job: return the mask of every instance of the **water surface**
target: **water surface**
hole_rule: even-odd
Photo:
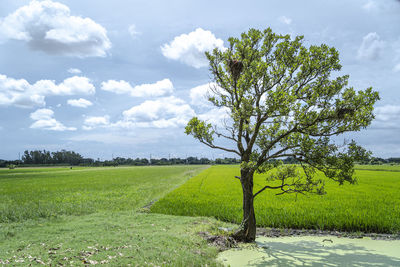
[[[227,250],[219,254],[218,259],[228,266],[329,266],[400,266],[400,240],[373,240],[369,238],[352,239],[348,238],[339,238],[335,236],[302,236],[300,237],[281,237],[277,238],[265,237],[257,237],[255,246],[248,246],[243,248]]]

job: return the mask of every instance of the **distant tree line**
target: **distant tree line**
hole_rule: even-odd
[[[153,159],[153,158],[149,160],[145,158],[138,158],[134,159],[128,158],[118,157],[111,160],[107,160],[103,162],[103,166],[132,165],[136,166],[151,165],[170,165],[189,164],[193,165],[194,164],[239,164],[241,160],[234,158],[218,158],[214,160],[209,159],[204,157],[200,158],[195,157],[179,158],[172,158],[166,159],[168,158]]]
[[[78,165],[83,163],[84,158],[80,154],[73,151],[69,151],[63,150],[55,152],[37,150],[31,151],[25,150],[23,155],[21,159],[24,165],[25,164],[59,164]]]
[[[19,166],[50,165],[60,165],[83,166],[114,166],[127,165],[134,166],[157,165],[166,165],[189,164],[239,164],[240,160],[233,158],[219,158],[212,160],[204,157],[200,158],[195,157],[179,158],[164,158],[158,159],[136,158],[136,159],[120,157],[113,158],[112,160],[105,160],[103,161],[99,159],[85,158],[78,153],[71,151],[64,150],[53,152],[42,150],[35,150],[31,151],[25,150],[20,160],[0,160],[0,167],[6,167],[12,165]]]
[[[365,162],[361,162],[364,164],[373,165],[390,164],[400,164],[400,157],[397,158],[393,157],[385,159],[378,157],[370,157],[372,158]]]
[[[162,158],[158,159],[136,158],[136,159],[120,157],[113,158],[112,160],[105,160],[103,161],[99,159],[85,158],[78,153],[71,151],[64,150],[53,152],[43,150],[35,150],[31,151],[25,150],[20,160],[0,160],[0,167],[19,166],[51,165],[92,166],[121,166],[125,165],[134,166],[159,165],[197,164],[240,164],[240,160],[236,158],[217,158],[213,160],[204,157],[200,158],[195,157],[179,158]],[[395,158],[393,157],[385,159],[377,157],[371,157],[371,158],[359,163],[360,164],[374,165],[387,164],[400,164],[400,158]],[[286,157],[288,158],[282,159],[283,163],[288,164],[294,164],[298,163],[293,157]]]

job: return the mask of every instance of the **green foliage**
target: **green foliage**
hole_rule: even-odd
[[[263,31],[252,29],[242,34],[240,38],[229,38],[229,47],[225,50],[215,49],[211,52],[206,53],[209,62],[211,74],[216,85],[209,99],[216,107],[228,108],[231,119],[230,124],[223,127],[204,122],[195,117],[187,125],[185,132],[208,146],[237,154],[241,157],[243,169],[250,173],[268,171],[271,166],[265,163],[283,157],[291,157],[302,164],[305,175],[302,184],[304,190],[315,191],[320,184],[313,174],[321,170],[325,175],[341,184],[345,182],[354,183],[353,175],[354,171],[353,166],[354,162],[364,159],[369,154],[352,142],[344,147],[334,144],[330,137],[366,128],[374,118],[373,106],[379,98],[378,93],[369,88],[362,91],[357,91],[348,85],[349,75],[339,76],[334,73],[341,70],[338,50],[325,44],[307,46],[303,45],[303,36],[292,37],[275,33],[269,28]],[[218,146],[218,138],[226,138],[231,142],[231,146]]]
[[[197,117],[193,117],[188,123],[185,129],[185,133],[189,135],[190,134],[194,136],[194,137],[202,142],[212,143],[213,141],[213,137],[214,131],[211,130],[212,127],[211,124],[207,124],[203,121],[200,121]]]
[[[44,150],[43,151],[37,150],[31,151],[25,150],[23,155],[22,160],[24,164],[63,164],[78,165],[84,163],[84,159],[80,154],[73,151],[69,151],[63,150],[55,152],[51,152]]]
[[[8,166],[7,164],[7,168],[11,170],[11,169],[15,169],[16,167],[17,166],[13,164],[9,164]]]
[[[255,199],[255,213],[258,226],[305,229],[314,229],[369,232],[390,233],[400,233],[400,166],[356,166],[357,170],[358,186],[347,184],[338,187],[335,182],[327,178],[320,172],[316,173],[316,177],[324,182],[327,194],[323,196],[317,195],[287,194],[276,196],[277,191],[266,191]],[[151,211],[159,213],[190,216],[209,216],[226,221],[240,223],[242,218],[242,191],[239,185],[239,181],[233,177],[240,174],[239,166],[213,166],[193,178],[158,201],[152,206]],[[295,169],[289,165],[285,169],[269,171],[267,176],[271,179],[268,183],[272,186],[279,185],[283,176],[296,176],[294,172],[304,175],[300,167]],[[266,174],[255,174],[254,179],[255,190],[261,189],[266,182]],[[371,168],[379,168],[378,171]]]

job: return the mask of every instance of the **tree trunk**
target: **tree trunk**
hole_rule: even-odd
[[[253,194],[253,172],[242,168],[241,173],[241,181],[243,196],[243,219],[239,229],[233,234],[233,238],[239,241],[246,242],[254,242],[256,235],[256,223],[254,210],[253,199],[254,201]]]

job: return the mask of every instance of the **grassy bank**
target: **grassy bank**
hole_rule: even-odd
[[[394,233],[400,231],[400,173],[392,170],[399,170],[399,166],[389,166],[389,170],[385,171],[381,166],[378,172],[369,167],[364,170],[357,170],[358,184],[339,186],[334,182],[327,180],[326,185],[327,195],[322,196],[312,195],[305,196],[301,195],[289,195],[275,196],[275,191],[267,191],[257,196],[255,203],[256,217],[258,226],[333,230]],[[213,166],[162,198],[151,207],[152,212],[178,215],[201,216],[211,216],[226,221],[240,223],[242,214],[241,205],[242,193],[240,183],[234,176],[239,174],[239,166]],[[255,175],[255,190],[265,185],[265,178],[261,175]]]
[[[216,266],[215,258],[218,252],[217,248],[209,246],[196,232],[203,230],[208,230],[219,223],[210,218],[200,218],[182,217],[154,214],[121,211],[119,212],[103,212],[80,216],[61,216],[56,220],[43,219],[39,220],[29,220],[19,223],[2,224],[0,228],[0,266],[6,262],[14,266],[26,266],[30,264],[37,266],[44,264],[48,266],[85,266],[95,264],[104,264],[111,266]]]

